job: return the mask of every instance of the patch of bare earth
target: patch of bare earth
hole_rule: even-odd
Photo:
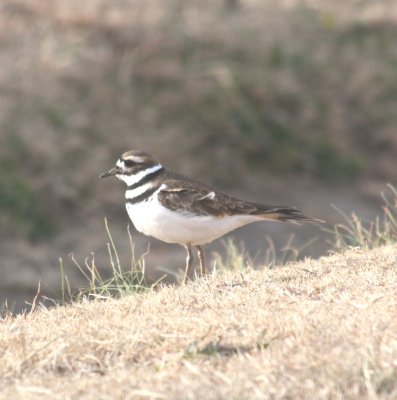
[[[269,270],[220,273],[179,287],[162,287],[157,290],[116,300],[85,302],[49,310],[41,309],[30,315],[7,318],[0,325],[0,358],[1,398],[26,399],[63,399],[67,398],[102,399],[151,398],[198,399],[263,398],[318,399],[397,398],[397,246],[390,246],[368,252],[356,250],[316,260],[308,260]]]

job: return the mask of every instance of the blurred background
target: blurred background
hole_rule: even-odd
[[[349,0],[343,2],[312,0],[144,0],[1,0],[0,8],[0,305],[8,298],[8,307],[16,312],[28,307],[24,301],[31,302],[40,280],[43,293],[50,297],[59,296],[61,259],[72,286],[81,284],[81,278],[71,260],[71,253],[81,263],[94,252],[98,269],[109,269],[105,216],[108,222],[122,262],[129,265],[130,248],[127,232],[128,218],[124,208],[124,188],[121,182],[111,179],[99,180],[97,175],[110,169],[121,153],[132,148],[145,150],[155,155],[167,166],[246,199],[265,203],[297,206],[308,215],[325,219],[331,227],[343,219],[331,204],[348,214],[354,211],[363,219],[371,219],[380,212],[380,192],[386,189],[386,183],[396,184],[397,120],[397,1]],[[301,255],[320,256],[330,248],[329,237],[317,227],[270,223],[259,223],[240,229],[229,236],[237,243],[242,242],[257,265],[263,265],[262,253],[268,248],[268,235],[280,249],[294,234],[294,244],[305,247]],[[167,245],[133,232],[138,257],[151,244],[146,266],[153,278],[163,268],[178,268],[184,265],[184,250],[177,245]],[[222,240],[207,247],[208,254],[223,251]]]

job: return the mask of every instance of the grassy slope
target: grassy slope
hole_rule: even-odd
[[[397,315],[396,298],[397,276],[397,247],[389,246],[367,252],[357,250],[316,260],[308,260],[271,270],[235,272],[228,272],[179,287],[163,287],[156,291],[104,302],[86,302],[50,310],[40,310],[31,316],[10,318],[0,324],[0,356],[1,398],[50,399],[78,398],[97,399],[151,398],[314,398],[397,398]]]

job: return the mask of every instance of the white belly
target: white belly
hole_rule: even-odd
[[[134,204],[127,203],[126,207],[128,214],[136,229],[146,235],[154,237],[165,242],[172,243],[199,245],[210,242],[237,228],[252,222],[261,220],[261,218],[249,215],[239,216],[220,217],[204,216],[196,216],[189,214],[178,213],[167,209],[160,204],[154,195],[154,199],[142,203]]]

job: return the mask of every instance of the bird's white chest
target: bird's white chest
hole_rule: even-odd
[[[258,219],[251,216],[231,216],[227,217],[201,216],[190,214],[176,212],[163,207],[157,199],[156,193],[146,201],[134,204],[128,203],[126,205],[127,212],[136,229],[144,234],[169,243],[173,243],[198,245],[207,243],[223,235],[228,232]]]
[[[133,204],[127,202],[126,205],[127,212],[136,229],[146,235],[155,237],[161,240],[164,240],[163,236],[163,227],[169,217],[162,209],[163,208],[158,202],[156,197],[153,197],[143,202],[135,204]]]

